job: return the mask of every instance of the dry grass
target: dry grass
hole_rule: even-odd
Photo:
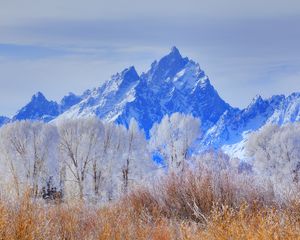
[[[174,175],[165,178],[162,183],[151,188],[145,188],[136,190],[120,201],[105,207],[88,206],[83,204],[70,204],[46,205],[41,202],[33,202],[26,194],[21,201],[14,203],[6,203],[0,200],[0,239],[29,239],[62,239],[66,240],[97,239],[142,239],[157,239],[161,240],[178,239],[293,239],[300,239],[300,202],[297,198],[285,205],[276,203],[271,193],[267,193],[252,186],[246,178],[239,179],[226,173],[215,176],[209,172],[199,175],[191,172],[179,178]]]
[[[174,174],[162,178],[161,183],[145,188],[140,188],[134,191],[121,202],[123,206],[128,204],[133,208],[135,212],[148,212],[151,216],[156,216],[158,210],[160,215],[169,218],[177,218],[183,220],[188,220],[205,223],[206,216],[210,215],[216,205],[221,205],[236,209],[247,203],[249,208],[255,208],[266,206],[279,207],[272,191],[254,185],[253,179],[246,175],[236,173],[229,171],[213,172],[205,170],[195,172],[189,171],[182,176],[178,176]]]

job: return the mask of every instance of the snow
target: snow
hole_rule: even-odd
[[[283,125],[300,120],[300,96],[295,93],[285,98],[283,95],[278,96],[274,96],[268,99],[263,99],[259,96],[254,99],[246,109],[237,111],[233,114],[226,114],[217,124],[207,131],[205,138],[201,144],[211,145],[221,147],[223,151],[233,157],[237,157],[241,159],[246,159],[245,144],[247,143],[249,135],[253,132],[258,130],[270,123],[279,125]]]
[[[139,126],[144,129],[147,137],[151,128],[155,122],[160,122],[164,115],[170,115],[175,112],[193,115],[201,120],[202,134],[198,142],[198,152],[211,148],[222,148],[225,152],[234,157],[245,158],[244,146],[250,133],[254,132],[270,122],[281,125],[300,120],[300,93],[294,93],[287,97],[283,95],[276,95],[268,99],[264,99],[259,95],[254,98],[247,108],[241,110],[232,107],[223,100],[211,84],[208,77],[198,64],[186,57],[182,57],[178,49],[174,46],[170,52],[159,60],[153,62],[147,72],[138,75],[134,67],[127,68],[113,76],[98,88],[87,90],[80,96],[70,93],[64,97],[60,103],[49,101],[39,92],[33,96],[30,102],[16,113],[11,121],[26,119],[49,121],[57,123],[67,119],[85,118],[92,116],[97,116],[105,122],[114,122],[128,126],[131,118],[135,118]],[[3,117],[0,121],[0,125],[10,121],[10,119]]]

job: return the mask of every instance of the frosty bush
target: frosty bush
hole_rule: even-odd
[[[250,138],[246,147],[248,152],[249,156],[253,158],[253,169],[257,174],[269,180],[278,188],[282,187],[287,189],[299,184],[300,162],[300,123],[293,123],[281,127],[276,125],[267,125],[259,131],[254,133]]]

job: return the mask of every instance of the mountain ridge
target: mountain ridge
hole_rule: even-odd
[[[178,49],[173,47],[170,52],[159,60],[152,63],[150,69],[139,76],[133,66],[126,69],[112,76],[112,78],[99,87],[91,91],[88,97],[84,98],[79,104],[71,108],[57,118],[57,121],[66,118],[82,117],[96,115],[105,121],[116,122],[128,126],[129,121],[133,117],[138,121],[140,126],[148,133],[154,122],[160,121],[163,115],[178,111],[185,113],[189,113],[201,118],[204,128],[208,128],[215,123],[225,110],[231,109],[230,105],[220,98],[217,92],[210,83],[208,78],[198,64],[186,57],[182,57]],[[215,108],[211,111],[209,108]]]
[[[81,96],[70,93],[62,98],[59,103],[47,100],[43,94],[39,92],[34,95],[29,103],[19,110],[10,121],[26,119],[58,122],[70,118],[96,116],[107,122],[114,122],[128,126],[130,119],[135,118],[141,128],[145,130],[147,136],[149,137],[149,131],[154,123],[160,121],[164,115],[179,112],[192,115],[201,119],[203,135],[199,141],[199,151],[210,148],[221,149],[234,156],[239,156],[243,149],[238,144],[247,141],[248,134],[269,123],[284,124],[300,120],[300,93],[294,93],[288,96],[280,95],[275,95],[265,100],[258,94],[246,108],[242,109],[234,108],[222,99],[211,83],[208,77],[200,67],[200,65],[187,57],[183,57],[177,48],[173,47],[170,52],[159,60],[154,61],[151,65],[149,70],[139,75],[133,65],[114,75],[97,88],[86,90]],[[4,118],[3,123],[9,122],[8,118]]]

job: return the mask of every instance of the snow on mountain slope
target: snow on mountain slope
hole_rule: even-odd
[[[246,153],[244,148],[250,134],[254,131],[258,130],[266,124],[275,124],[282,125],[300,120],[300,93],[294,93],[287,97],[283,95],[276,95],[268,99],[263,99],[259,96],[253,99],[253,100],[248,107],[242,110],[227,111],[212,128],[206,132],[200,144],[202,146],[210,146],[214,148],[222,148],[225,152],[234,157],[245,158]]]
[[[135,99],[135,88],[139,81],[139,77],[134,67],[129,68],[124,70],[120,73],[113,75],[111,79],[103,84],[101,87],[92,90],[88,92],[78,104],[76,104],[67,111],[59,116],[55,121],[60,121],[66,118],[72,118],[93,116],[97,116],[103,120],[108,122],[116,120],[121,113],[125,106],[127,104]]]
[[[82,96],[78,96],[71,92],[69,94],[63,97],[60,103],[60,113],[64,112],[70,108],[74,105],[78,103],[82,100],[83,97]]]
[[[269,123],[284,124],[291,122],[300,121],[300,93],[294,93],[287,97],[283,95],[277,95],[267,99],[263,99],[259,96],[255,97],[248,107],[242,110],[232,107],[222,100],[199,65],[187,57],[182,57],[178,49],[174,46],[170,52],[159,60],[152,63],[150,69],[139,76],[134,67],[130,67],[114,75],[107,81],[99,87],[91,90],[87,90],[80,96],[70,93],[62,99],[60,103],[47,100],[42,93],[38,93],[33,96],[30,102],[15,115],[12,120],[28,119],[59,122],[65,119],[92,116],[96,116],[107,122],[114,122],[128,126],[130,119],[135,118],[139,124],[145,131],[148,137],[153,123],[160,121],[164,115],[179,112],[192,115],[201,119],[203,136],[198,141],[199,151],[215,148],[221,148],[232,156],[245,158],[245,151],[244,147],[250,133]],[[6,118],[0,119],[0,125],[10,120]]]
[[[29,103],[22,108],[12,117],[12,121],[29,119],[32,120],[39,120],[43,121],[48,122],[52,120],[68,109],[82,100],[82,96],[78,96],[72,93],[70,93],[63,98],[59,104],[54,101],[50,101],[46,99],[46,98],[41,92],[37,92],[37,93],[33,95]]]
[[[288,98],[283,98],[281,95],[282,101],[278,104],[279,106],[273,113],[269,120],[267,121],[270,123],[274,123],[282,125],[282,124],[286,124],[292,122],[300,121],[300,93],[294,93],[287,97]],[[279,100],[279,97],[277,97],[277,100]],[[276,98],[276,95],[275,97],[272,98]]]
[[[30,102],[18,111],[14,117],[13,116],[13,121],[18,120],[26,120],[24,119],[38,120],[49,121],[53,119],[59,115],[59,106],[56,102],[52,101],[48,101],[45,97],[41,92],[39,92],[32,96],[32,97]]]
[[[170,53],[160,60],[153,63],[149,71],[139,76],[133,66],[116,75],[100,87],[95,89],[80,102],[59,116],[55,121],[59,121],[66,118],[72,118],[83,117],[93,115],[100,117],[103,121],[116,122],[128,126],[130,119],[135,118],[143,129],[148,133],[154,122],[160,121],[165,114],[170,114],[176,112],[191,114],[201,119],[204,129],[211,127],[226,110],[231,110],[231,107],[221,99],[207,77],[198,64],[187,58],[182,57],[177,48],[173,47]]]

